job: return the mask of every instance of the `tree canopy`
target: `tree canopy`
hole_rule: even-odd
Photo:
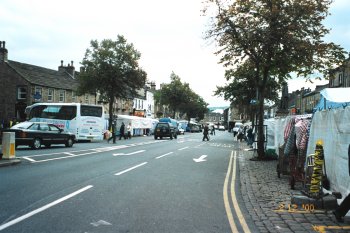
[[[289,73],[294,72],[299,76],[307,78],[316,73],[326,74],[335,64],[339,64],[344,58],[344,51],[340,46],[325,42],[323,38],[330,31],[321,23],[329,15],[328,10],[331,0],[236,0],[229,1],[223,0],[208,0],[209,6],[216,10],[214,15],[212,24],[207,32],[207,38],[216,40],[218,48],[217,55],[221,55],[220,62],[229,69],[236,69],[248,62],[254,64],[254,78],[252,82],[257,91],[259,124],[258,131],[258,155],[260,159],[264,158],[263,115],[263,106],[267,91],[267,86],[273,79],[279,85],[290,77]]]
[[[110,125],[113,118],[113,104],[117,98],[132,98],[137,94],[136,91],[145,85],[146,79],[146,72],[140,68],[138,62],[142,54],[134,48],[133,44],[129,44],[123,36],[118,35],[117,40],[105,39],[99,43],[97,40],[92,40],[90,44],[90,48],[87,49],[82,62],[82,69],[80,75],[78,76],[79,82],[78,92],[81,94],[86,93],[99,93],[104,100],[109,103],[109,123]]]
[[[193,118],[204,119],[204,113],[206,113],[208,104],[204,100],[204,99],[195,93],[190,87],[188,83],[182,83],[180,77],[173,72],[170,74],[171,83],[162,85],[160,90],[155,93],[155,97],[156,101],[162,105],[167,105],[172,110],[173,114],[172,118],[175,118],[175,113],[178,112],[182,114],[186,114],[188,118]]]

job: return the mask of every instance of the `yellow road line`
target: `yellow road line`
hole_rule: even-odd
[[[326,233],[328,228],[329,231],[330,230],[350,230],[350,226],[318,226],[314,225],[313,228],[316,231],[320,233]]]
[[[238,232],[237,228],[234,221],[231,209],[229,202],[228,195],[228,181],[230,176],[232,164],[232,160],[233,156],[231,152],[228,170],[227,171],[226,177],[224,182],[223,193],[224,204],[227,215],[231,229],[232,233]]]
[[[250,230],[248,226],[238,204],[234,189],[235,182],[236,178],[236,170],[237,164],[236,160],[237,156],[237,152],[236,150],[234,156],[234,160],[233,171],[231,181],[231,196],[233,204],[233,206],[244,232],[246,233],[250,233]],[[231,153],[231,158],[233,155],[233,150]]]

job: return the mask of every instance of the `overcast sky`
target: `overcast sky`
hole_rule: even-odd
[[[135,47],[142,54],[140,65],[147,73],[149,81],[155,81],[158,88],[160,83],[169,83],[172,70],[179,76],[183,82],[189,83],[191,88],[208,102],[210,106],[226,106],[230,104],[221,98],[212,96],[216,86],[225,84],[224,69],[218,62],[219,58],[212,53],[216,50],[202,37],[207,28],[207,19],[201,15],[202,0],[102,0],[96,1],[62,0],[58,1],[36,0],[0,0],[0,41],[5,41],[9,60],[31,64],[56,70],[63,59],[65,65],[74,60],[74,66],[78,69],[91,40],[116,39],[118,34],[124,36],[129,43],[133,43]],[[350,51],[350,0],[335,0],[331,8],[332,15],[324,23],[333,30],[327,40],[332,41]],[[298,89],[302,86],[311,86],[298,79],[297,81],[290,81],[289,92]]]

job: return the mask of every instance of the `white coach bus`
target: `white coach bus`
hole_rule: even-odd
[[[72,133],[76,135],[76,140],[103,140],[104,126],[104,111],[103,106],[99,105],[92,105],[77,103],[36,103],[27,107],[25,111],[27,116],[27,121],[38,122],[46,122],[54,124],[60,128]]]

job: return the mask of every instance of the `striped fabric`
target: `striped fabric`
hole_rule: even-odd
[[[285,127],[284,132],[284,141],[286,142],[288,139],[290,135],[292,128],[294,128],[295,122],[295,117],[291,117],[288,121]]]
[[[296,139],[296,143],[297,149],[302,150],[306,150],[309,135],[308,134],[308,129],[310,122],[308,119],[300,119],[295,125]]]

